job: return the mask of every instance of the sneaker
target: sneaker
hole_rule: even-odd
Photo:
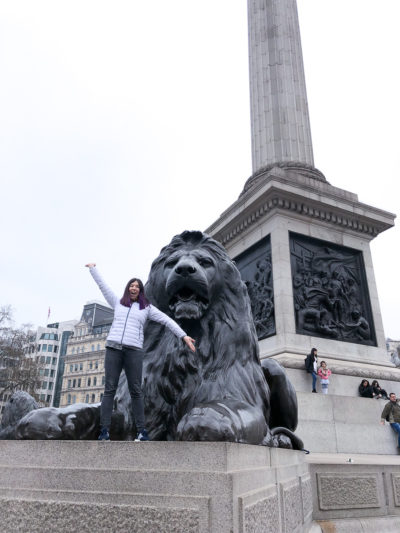
[[[109,441],[110,439],[109,431],[108,428],[102,428],[99,436],[98,439],[100,441],[104,440]]]
[[[313,388],[312,393],[317,393],[316,389],[314,389]]]
[[[150,440],[147,432],[146,429],[144,429],[138,433],[136,437],[135,442],[144,441],[148,441]]]

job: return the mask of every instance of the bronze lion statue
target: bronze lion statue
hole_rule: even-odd
[[[296,395],[281,366],[275,360],[267,360],[260,364],[257,338],[246,287],[236,266],[218,242],[198,231],[186,231],[174,237],[153,262],[145,291],[151,302],[178,322],[186,332],[196,340],[196,352],[192,353],[168,329],[149,321],[145,335],[144,387],[146,422],[151,439],[156,440],[227,441],[302,449],[303,444],[293,433],[297,425],[297,402]]]

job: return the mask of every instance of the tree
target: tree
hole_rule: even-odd
[[[24,325],[20,327],[14,327],[12,316],[12,310],[10,306],[2,306],[0,309],[0,400],[3,400],[17,390],[23,390],[27,392],[37,399],[36,389],[39,388],[41,380],[38,358],[26,355],[28,345],[34,341],[35,335],[31,330],[29,325]]]

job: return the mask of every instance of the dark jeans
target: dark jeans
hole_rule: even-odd
[[[395,422],[396,423],[390,423],[390,424],[392,428],[398,435],[398,447],[400,447],[400,424]]]
[[[114,397],[116,392],[121,372],[124,368],[132,403],[132,412],[138,433],[145,428],[144,414],[144,406],[143,402],[142,381],[143,352],[139,349],[125,347],[121,350],[113,348],[107,347],[105,357],[105,388],[103,398],[101,404],[101,412],[100,421],[102,427],[110,428]]]
[[[313,370],[312,375],[312,385],[314,391],[316,389],[317,375]]]

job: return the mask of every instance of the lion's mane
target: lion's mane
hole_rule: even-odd
[[[151,302],[164,312],[176,320],[170,306],[166,286],[165,266],[172,254],[195,257],[199,253],[206,253],[213,259],[215,267],[213,278],[208,281],[209,299],[207,308],[198,320],[177,320],[185,331],[196,339],[196,353],[192,352],[166,328],[149,321],[145,335],[144,381],[146,420],[152,439],[174,439],[177,425],[182,417],[194,407],[208,402],[232,399],[261,407],[267,421],[269,416],[269,390],[259,362],[257,338],[252,318],[250,304],[246,288],[235,265],[220,244],[201,232],[186,231],[172,239],[171,243],[162,249],[152,265],[146,288],[146,293]]]

